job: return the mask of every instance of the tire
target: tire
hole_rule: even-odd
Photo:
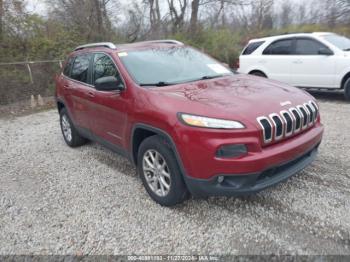
[[[346,100],[350,101],[350,78],[348,78],[344,85],[344,95]]]
[[[167,144],[166,140],[159,136],[151,136],[143,141],[138,151],[138,163],[137,168],[138,172],[141,177],[143,185],[150,196],[153,200],[163,206],[172,206],[181,203],[189,197],[189,193],[183,180],[181,172],[173,151],[171,149]]]
[[[72,122],[65,108],[64,108],[60,110],[60,124],[63,137],[67,145],[71,147],[77,147],[82,145],[86,143],[87,141],[86,139],[79,135],[78,131],[77,131]]]
[[[266,78],[268,77],[263,73],[259,71],[254,71],[249,74],[257,76],[261,77]]]

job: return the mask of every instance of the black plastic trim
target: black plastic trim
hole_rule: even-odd
[[[175,144],[175,143],[170,135],[165,131],[161,129],[147,124],[141,123],[136,123],[133,127],[132,129],[130,143],[130,149],[133,164],[137,163],[136,162],[136,158],[135,160],[132,153],[132,151],[134,140],[134,134],[137,129],[142,129],[146,130],[151,131],[166,138],[170,144],[171,148],[172,148],[176,158],[178,165],[179,163],[180,170],[184,178],[185,177],[187,176],[184,166],[179,153]]]
[[[77,126],[76,127],[76,128],[79,134],[84,137],[90,140],[100,144],[113,152],[126,158],[130,161],[131,161],[130,155],[128,151],[127,150],[108,141],[94,134],[88,129]]]
[[[242,174],[220,174],[208,180],[185,177],[185,180],[188,188],[192,195],[196,197],[219,196],[236,196],[253,194],[280,183],[286,180],[302,170],[310,164],[316,158],[318,151],[318,144],[317,146],[300,156],[292,160],[278,166],[272,167],[260,173]],[[224,180],[220,183],[218,180],[218,176],[223,176]],[[274,170],[278,170],[281,169],[281,171],[276,173],[271,172]],[[273,173],[271,176],[269,176],[269,172]],[[264,176],[261,180],[258,178]]]

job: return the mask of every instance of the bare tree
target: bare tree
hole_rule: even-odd
[[[191,5],[191,9],[190,26],[190,30],[188,30],[192,33],[195,33],[197,29],[198,17],[199,10],[200,0],[192,0]]]
[[[332,1],[328,0],[328,4],[330,4],[331,8],[327,10],[329,10],[328,23],[330,26],[334,26],[337,23],[346,24],[350,24],[350,0],[336,0]]]
[[[123,33],[126,34],[126,40],[129,42],[134,42],[140,37],[142,33],[142,29],[145,27],[143,21],[143,19],[145,15],[145,8],[142,8],[139,4],[135,3],[133,3],[132,7],[128,9],[127,19],[125,23],[121,26],[124,28]]]
[[[198,23],[198,16],[200,13],[203,17],[202,21],[202,25],[205,24],[209,25],[210,27],[223,26],[227,26],[227,22],[231,19],[231,23],[234,19],[232,18],[238,19],[236,14],[238,9],[243,6],[248,4],[243,0],[199,0],[199,5],[194,5],[192,0],[192,9],[190,23],[190,33],[193,33]],[[199,10],[193,10],[193,7],[201,9]],[[232,11],[234,8],[235,12]]]
[[[293,16],[293,9],[291,3],[287,1],[286,1],[282,3],[281,10],[279,14],[280,25],[283,29],[284,28],[292,24]]]
[[[150,34],[153,35],[151,36],[156,38],[160,37],[162,24],[162,20],[159,2],[159,0],[144,0],[144,2],[149,10],[149,16],[150,30]]]
[[[177,0],[176,2],[173,0],[168,0],[168,6],[171,19],[172,29],[172,33],[175,33],[182,30],[184,26],[185,19],[185,15],[187,10],[187,6],[188,4],[187,0]]]
[[[51,14],[54,18],[59,20],[63,24],[64,24],[71,29],[75,29],[83,34],[87,41],[98,41],[105,40],[112,34],[106,34],[106,32],[110,32],[111,27],[111,23],[110,18],[108,14],[108,5],[114,2],[115,5],[116,1],[117,0],[52,0],[47,0],[51,5]]]
[[[3,17],[4,9],[3,0],[0,0],[0,43],[2,42],[3,36]]]
[[[252,27],[253,26],[258,30],[262,30],[268,28],[272,28],[273,24],[272,19],[274,0],[253,0],[252,2],[251,0],[252,15],[251,19],[252,23]]]

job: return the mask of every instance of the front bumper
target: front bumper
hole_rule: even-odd
[[[311,150],[296,158],[295,159],[271,168],[259,173],[246,174],[242,175],[238,174],[226,175],[228,174],[223,175],[224,179],[221,183],[218,180],[219,175],[208,180],[195,178],[184,176],[186,184],[189,190],[194,197],[217,196],[236,196],[252,194],[268,188],[286,180],[300,171],[310,164],[316,157],[318,152],[318,145]]]

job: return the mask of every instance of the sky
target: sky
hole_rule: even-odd
[[[42,14],[46,13],[46,6],[44,2],[46,2],[43,0],[27,0],[28,4],[28,11],[32,13],[37,13]]]

